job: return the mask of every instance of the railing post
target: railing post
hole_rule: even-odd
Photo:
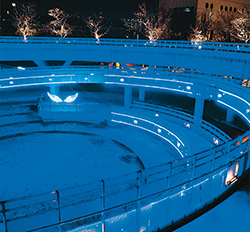
[[[240,157],[241,153],[240,155],[241,152],[241,149],[242,145],[241,147],[242,143],[242,138],[244,137],[240,136],[238,137],[239,139],[239,146],[238,150],[239,148],[238,155],[236,156]]]
[[[196,165],[196,155],[193,155],[193,167],[192,171],[191,180],[193,180],[195,175]]]
[[[4,203],[6,202],[1,202],[2,208],[3,219],[4,231],[7,232],[8,232],[7,225],[6,213],[5,204]]]
[[[58,209],[59,223],[61,223],[61,209],[60,202],[59,191],[57,190],[55,191],[57,196]]]
[[[171,188],[170,187],[171,185],[172,166],[172,163],[171,162],[167,163],[169,164],[169,174],[168,178],[167,189]],[[169,217],[169,212],[170,200],[170,196],[169,192],[170,194],[169,190],[168,191],[167,196],[167,207],[166,216],[168,221]]]
[[[104,180],[101,180],[102,188],[102,193],[101,197],[102,203],[101,202],[102,206],[102,214],[101,212],[102,220],[102,232],[106,231],[105,230],[105,213],[103,212],[105,208],[105,184]]]
[[[228,163],[230,159],[231,146],[231,142],[229,141],[227,145],[227,154],[226,163]]]
[[[140,170],[138,171],[137,186],[137,203],[136,218],[136,231],[139,232],[140,230],[140,219],[141,203],[140,199],[141,197],[141,191],[142,175],[142,171]]]
[[[58,210],[59,224],[59,232],[61,232],[61,212],[60,199],[59,192],[57,189],[55,192],[57,196]]]
[[[171,162],[167,163],[169,164],[169,174],[167,186],[167,189],[169,189],[171,185],[171,181],[172,169],[172,163]]]
[[[50,116],[52,119],[52,111],[51,100],[50,103]]]
[[[215,157],[216,152],[215,154],[215,152],[216,148],[213,148],[212,153],[212,157],[211,164],[210,171],[211,173],[214,169]]]

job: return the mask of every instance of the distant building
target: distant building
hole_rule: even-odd
[[[218,14],[220,12],[224,12],[233,13],[237,11],[239,9],[246,8],[250,8],[250,1],[248,0],[159,0],[159,6],[162,7],[166,7],[175,11],[180,11],[188,13],[188,12],[193,11],[194,11],[196,15],[200,15],[201,14],[205,11],[212,11],[214,15]]]
[[[227,14],[235,14],[239,10],[245,8],[250,8],[250,0],[159,0],[159,8],[164,10],[164,9],[172,11],[172,17],[171,28],[175,33],[176,39],[187,39],[188,31],[190,27],[194,27],[196,22],[198,18],[206,18],[206,16],[216,18],[220,13]]]

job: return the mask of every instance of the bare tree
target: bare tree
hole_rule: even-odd
[[[230,30],[231,35],[238,40],[248,43],[250,40],[250,10],[244,9],[238,11],[239,15],[239,17],[238,17],[232,21],[232,26]]]
[[[195,42],[202,41],[208,41],[212,39],[213,33],[213,29],[214,21],[212,17],[212,12],[208,12],[210,13],[203,13],[199,15],[198,16],[196,22],[196,27],[194,28],[191,27],[191,31],[189,35],[189,39],[192,41],[197,41]]]
[[[161,35],[167,30],[170,19],[171,18],[164,18],[162,14],[159,14],[157,17],[155,14],[151,14],[147,11],[145,3],[142,3],[138,5],[139,7],[139,11],[134,13],[135,17],[135,21],[138,22],[139,26],[142,30],[142,32],[150,41],[154,41],[159,39],[163,36]]]
[[[234,20],[235,16],[234,14],[230,14],[223,12],[224,13],[220,13],[217,17],[217,20],[214,22],[212,30],[213,30],[213,41],[224,42],[233,42],[234,40],[230,33],[230,29],[232,26],[232,21]]]
[[[191,31],[189,38],[191,41],[198,42],[203,41],[205,40],[205,36],[201,33],[203,33],[201,29],[200,31],[196,26],[196,28],[192,28],[191,26],[192,33]]]
[[[33,36],[37,31],[35,27],[35,26],[37,22],[37,17],[36,6],[32,4],[26,4],[28,5],[22,4],[16,4],[14,8],[14,15],[11,16],[14,18],[14,22],[13,24],[16,28],[17,29],[16,33],[21,35],[23,36],[25,41],[27,41],[27,36]]]
[[[98,40],[103,36],[107,34],[109,30],[109,28],[105,28],[103,27],[103,23],[104,17],[100,15],[101,16],[99,16],[95,14],[93,16],[89,16],[85,21],[86,25],[89,29],[92,35]]]
[[[64,11],[58,8],[53,8],[55,9],[50,9],[47,14],[55,19],[49,23],[49,25],[51,32],[61,37],[65,37],[71,34],[73,30],[73,26],[72,28],[67,22],[68,19],[72,17],[72,15],[70,14],[65,13]]]

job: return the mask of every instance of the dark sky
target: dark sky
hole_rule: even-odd
[[[100,9],[101,9],[104,15],[114,17],[121,17],[129,15],[133,15],[133,12],[137,11],[138,7],[138,3],[145,2],[147,7],[151,10],[157,8],[159,0],[35,0],[38,4],[39,9],[44,15],[50,8],[58,7],[63,10],[69,13],[78,13],[84,16],[88,16],[94,13],[99,13]]]

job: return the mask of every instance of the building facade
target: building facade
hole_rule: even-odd
[[[189,32],[192,28],[197,27],[197,24],[203,24],[199,26],[203,28],[207,37],[211,39],[213,34],[211,30],[208,25],[211,18],[216,21],[218,19],[222,17],[226,21],[232,20],[239,10],[241,10],[245,8],[250,9],[250,0],[159,0],[159,8],[163,11],[172,11],[171,22],[171,28],[174,33],[174,39],[179,39],[184,40],[188,39]],[[222,41],[228,41],[228,38],[223,38]]]
[[[166,7],[170,9],[181,9],[185,12],[188,12],[193,9],[196,13],[196,15],[198,15],[205,11],[212,11],[214,15],[218,14],[219,12],[223,12],[234,13],[243,8],[250,8],[250,1],[248,0],[196,0],[159,0],[159,6],[162,7]]]

